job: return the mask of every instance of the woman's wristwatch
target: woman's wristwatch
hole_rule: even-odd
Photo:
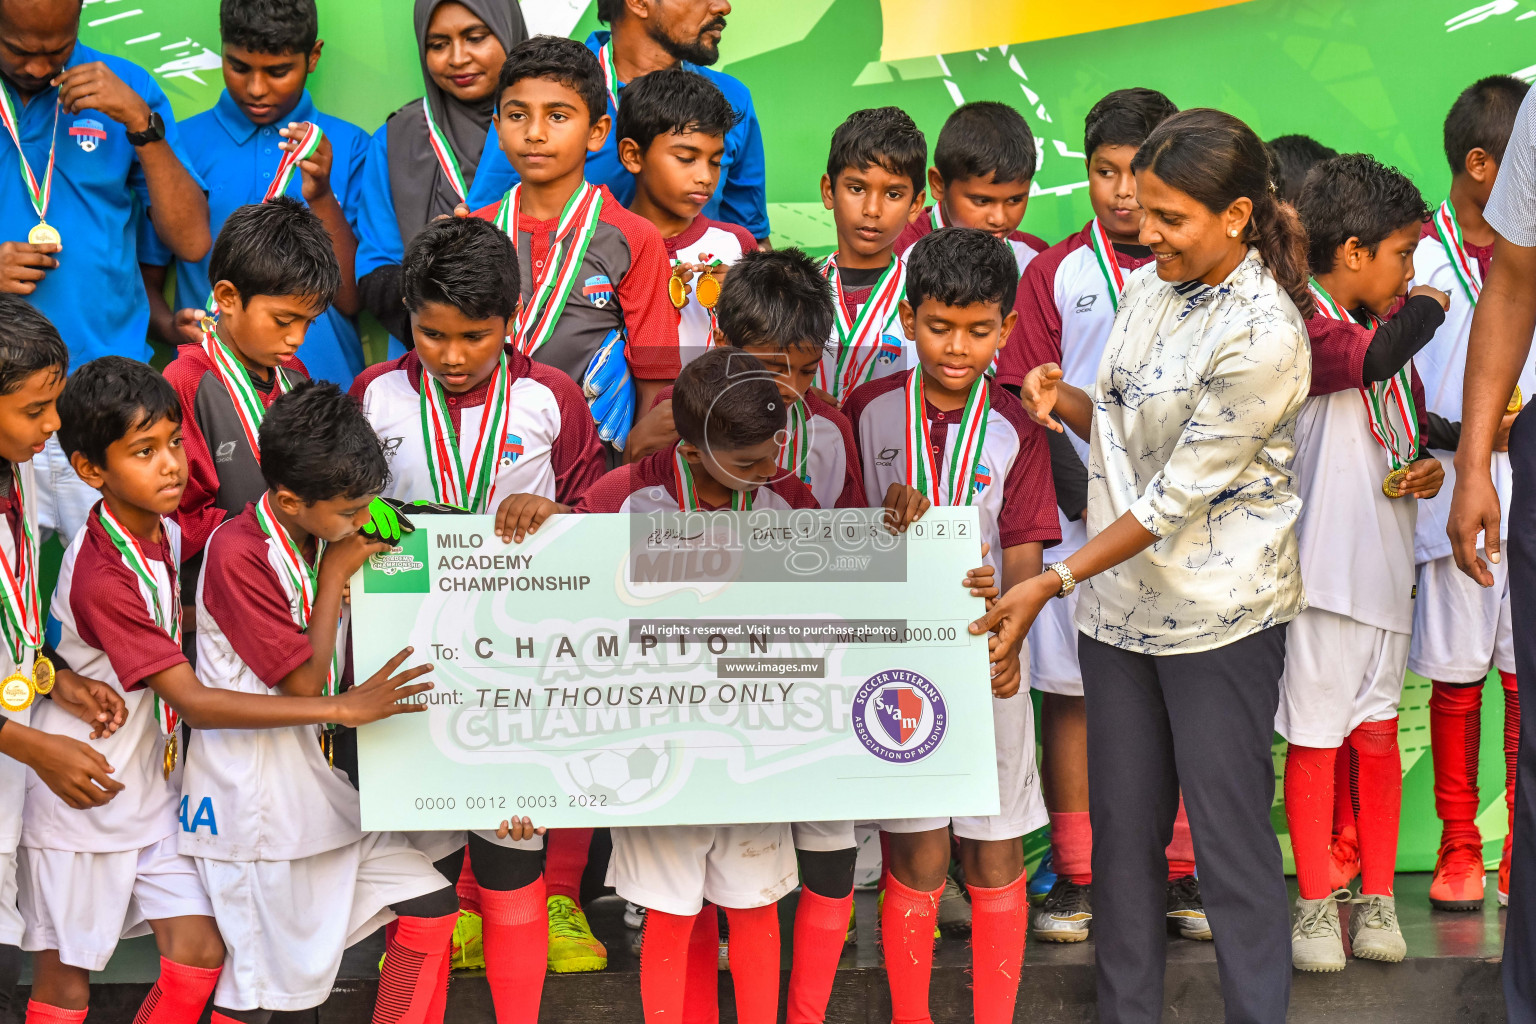
[[[1046,566],[1046,571],[1053,572],[1059,577],[1061,585],[1059,591],[1055,596],[1059,598],[1065,598],[1075,590],[1077,582],[1072,572],[1064,562],[1055,562]]]

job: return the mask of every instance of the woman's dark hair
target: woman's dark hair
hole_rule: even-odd
[[[322,306],[330,306],[340,285],[340,272],[329,233],[316,215],[305,205],[287,196],[278,196],[268,201],[237,207],[225,221],[213,245],[209,265],[210,282],[229,281],[239,291],[243,308],[257,295],[298,296],[317,299]]]
[[[744,254],[730,269],[716,307],[719,328],[729,345],[738,347],[763,344],[823,349],[833,330],[835,310],[831,287],[812,259],[798,248],[756,251]]]
[[[496,105],[499,111],[502,94],[518,82],[532,77],[554,81],[576,92],[587,108],[591,122],[595,123],[607,113],[607,92],[603,72],[597,57],[583,44],[575,40],[549,35],[537,35],[518,43],[511,48],[500,70],[496,92]]]
[[[339,498],[356,499],[381,492],[389,480],[388,464],[379,440],[357,401],[339,390],[335,384],[306,381],[275,400],[263,420],[259,434],[262,474],[269,489],[286,488],[308,504]]]
[[[994,184],[1031,181],[1036,173],[1037,147],[1032,132],[1019,112],[1007,104],[991,101],[974,101],[957,108],[946,120],[937,138],[934,153],[934,165],[946,185],[962,179],[990,180]]]
[[[727,452],[753,447],[775,436],[787,423],[787,408],[771,373],[757,357],[733,348],[715,348],[686,364],[675,381],[672,400],[675,428],[682,439],[698,447]]]
[[[1308,236],[1308,262],[1313,275],[1326,273],[1334,268],[1339,247],[1353,237],[1374,256],[1380,243],[1408,225],[1421,225],[1429,220],[1430,210],[1416,185],[1398,170],[1384,165],[1367,154],[1350,154],[1326,160],[1311,170],[1296,206],[1302,225]]]
[[[85,364],[69,378],[57,401],[57,410],[60,418],[59,443],[66,456],[79,451],[95,466],[105,468],[108,447],[136,430],[148,427],[163,419],[178,423],[182,421],[182,409],[176,392],[164,377],[146,363],[119,356],[105,356]]]
[[[1151,170],[1160,180],[1195,199],[1215,214],[1224,211],[1237,199],[1247,197],[1253,210],[1241,241],[1256,248],[1268,270],[1306,318],[1316,310],[1309,288],[1305,233],[1293,208],[1280,201],[1271,173],[1269,153],[1261,140],[1244,122],[1226,112],[1198,107],[1178,113],[1161,122],[1145,140],[1132,162],[1133,171]]]
[[[430,302],[454,306],[470,320],[513,317],[519,297],[520,275],[516,253],[507,234],[486,220],[467,218],[446,218],[430,222],[408,243],[399,275],[405,308],[414,313]]]
[[[69,351],[58,331],[48,318],[21,296],[12,294],[0,294],[0,395],[10,394],[18,390],[30,375],[49,369],[61,378],[68,373]]]
[[[317,14],[315,0],[221,0],[219,11],[221,41],[252,52],[275,56],[292,53],[307,57],[313,49],[318,37]]]
[[[1017,262],[1007,244],[987,232],[972,228],[948,227],[923,235],[907,254],[907,277],[904,297],[915,311],[928,297],[949,306],[960,307],[984,304],[997,304],[1000,317],[1005,318],[1014,306],[1019,277]]]
[[[622,92],[614,129],[616,140],[633,139],[643,155],[657,136],[676,134],[695,133],[723,138],[736,122],[736,113],[717,86],[698,73],[678,67],[651,72],[626,85]]]
[[[1290,134],[1277,137],[1266,144],[1271,156],[1273,174],[1281,199],[1295,206],[1301,194],[1310,170],[1319,163],[1337,156],[1337,151],[1303,134]]]

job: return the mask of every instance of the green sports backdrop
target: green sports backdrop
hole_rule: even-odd
[[[1444,112],[1461,87],[1488,73],[1536,74],[1536,0],[1247,0],[1205,11],[1099,31],[1023,43],[1000,39],[986,49],[912,56],[909,42],[897,59],[882,60],[886,16],[926,20],[917,33],[902,25],[902,38],[931,38],[936,49],[964,21],[967,32],[993,38],[974,21],[994,0],[736,0],[718,64],[751,86],[765,136],[773,240],[824,251],[833,243],[830,220],[819,202],[818,183],[831,130],[852,109],[895,103],[910,112],[931,138],[958,102],[986,98],[1014,103],[1042,142],[1043,157],[1024,228],[1053,242],[1078,228],[1089,217],[1081,152],[1083,115],[1108,90],[1137,84],[1161,89],[1182,107],[1217,106],[1242,117],[1265,138],[1302,131],[1342,151],[1366,151],[1412,175],[1433,204],[1443,197],[1449,176],[1439,137]],[[320,107],[372,130],[398,105],[420,94],[410,0],[323,0],[319,15],[326,48],[312,87]],[[83,39],[152,70],[183,117],[211,106],[220,87],[217,0],[85,0]],[[1438,834],[1432,805],[1425,681],[1410,677],[1403,699],[1402,736],[1405,793],[1400,866],[1410,871],[1432,867]],[[1496,862],[1504,830],[1501,696],[1496,681],[1487,689],[1482,763],[1483,829],[1490,861]],[[597,22],[587,0],[524,0],[525,15],[533,29],[583,37]],[[1111,2],[1116,21],[1176,4]],[[1277,803],[1274,820],[1283,834],[1285,823]]]

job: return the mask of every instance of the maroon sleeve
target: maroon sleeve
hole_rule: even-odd
[[[614,287],[623,316],[627,338],[627,356],[634,378],[647,380],[673,380],[681,369],[678,333],[678,316],[666,294],[670,271],[664,243],[654,225],[624,210],[606,193],[602,217],[620,229],[630,248],[631,264]]]
[[[653,409],[662,402],[670,400],[672,397],[674,389],[672,385],[667,385],[658,392],[649,408]]]
[[[1035,235],[1025,232],[1019,231],[1015,231],[1014,235],[1016,239],[1024,242],[1037,253],[1044,253],[1050,248],[1050,244],[1043,239]]]
[[[89,646],[106,654],[124,692],[143,688],[147,677],[188,661],[181,648],[153,619],[137,578],[99,533],[101,528],[93,519],[87,528],[93,532],[83,541],[75,565],[69,603],[79,637]]]
[[[1061,338],[1062,320],[1054,295],[1055,275],[1069,249],[1063,243],[1060,251],[1048,251],[1030,262],[1020,277],[1015,302],[1016,321],[1004,347],[998,356],[997,382],[1009,386],[1020,386],[1030,369],[1048,362],[1060,362],[1062,358]]]
[[[214,504],[220,483],[214,461],[196,418],[195,402],[198,389],[206,372],[201,349],[196,346],[181,346],[176,359],[165,368],[164,375],[177,394],[181,404],[183,446],[188,462],[187,483],[174,518],[182,534],[181,558],[184,562],[200,552],[215,528],[224,520],[225,512]]]
[[[553,392],[560,414],[560,427],[552,447],[551,461],[556,481],[556,500],[563,504],[573,506],[606,471],[605,453],[594,422],[579,386],[562,371],[539,364],[533,364],[529,375]]]
[[[794,509],[814,509],[820,507],[811,490],[800,480],[791,474],[785,474],[769,483],[770,489],[780,496]]]
[[[836,425],[845,451],[845,483],[834,507],[841,508],[867,508],[860,455],[855,444],[851,421],[842,412],[818,400],[808,398],[807,401],[816,401],[815,414],[823,417]]]
[[[1374,332],[1351,321],[1334,320],[1316,313],[1306,321],[1311,353],[1312,368],[1309,398],[1360,388],[1364,377],[1364,360]]]
[[[916,220],[909,222],[898,235],[894,245],[894,251],[897,256],[904,257],[913,245],[921,238],[932,231],[930,206],[924,208]]]
[[[1004,482],[1005,489],[999,521],[999,542],[1004,549],[1039,540],[1048,548],[1060,542],[1060,529],[1048,445],[1044,428],[1030,420],[1021,403],[1010,393],[1003,391],[992,397],[993,408],[1007,418],[1019,436],[1019,448]]]
[[[624,502],[636,488],[638,484],[635,471],[636,463],[614,469],[606,473],[590,486],[572,510],[577,513],[616,513],[621,511]]]
[[[275,687],[314,654],[306,633],[295,623],[284,591],[266,556],[266,540],[254,525],[254,518],[248,510],[217,533],[210,542],[203,570],[202,602],[223,631],[237,656],[269,687]]]

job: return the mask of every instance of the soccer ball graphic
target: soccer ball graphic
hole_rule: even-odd
[[[573,755],[564,764],[568,776],[582,794],[606,798],[605,806],[625,806],[639,803],[654,794],[666,779],[672,765],[672,754],[669,743],[659,740],[642,740],[634,746]]]

